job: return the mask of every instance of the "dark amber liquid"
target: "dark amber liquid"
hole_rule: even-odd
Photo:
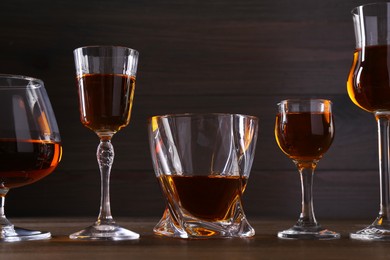
[[[62,152],[62,148],[60,143],[49,142],[45,141],[35,140],[0,139],[0,187],[11,188],[22,186],[35,182],[51,173],[57,166],[61,158]]]
[[[278,114],[276,118],[275,129],[275,134],[277,142],[282,151],[287,154],[290,158],[300,160],[307,160],[320,159],[330,146],[333,140],[334,135],[334,131],[332,115],[329,113],[322,113],[301,112],[297,113],[286,113],[284,121],[281,114]]]
[[[161,185],[167,185],[168,190],[173,191],[175,198],[180,201],[180,206],[195,217],[210,221],[218,221],[228,219],[232,214],[232,210],[235,204],[241,197],[246,185],[247,179],[239,176],[224,177],[216,176],[189,176],[167,175],[160,178]],[[167,190],[164,186],[163,190]]]
[[[129,124],[131,111],[133,95],[135,86],[135,78],[126,75],[112,74],[86,74],[77,78],[79,90],[81,122],[87,127],[98,133],[114,133]]]
[[[348,77],[347,88],[349,96],[354,103],[361,108],[370,112],[379,111],[390,111],[390,46],[386,45],[381,46],[371,46],[355,50],[353,63]]]

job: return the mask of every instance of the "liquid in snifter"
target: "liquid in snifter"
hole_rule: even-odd
[[[56,142],[37,140],[22,140],[9,138],[7,139],[2,138],[0,141],[0,188],[3,187],[8,189],[23,186],[37,181],[50,174],[57,166],[61,159],[62,151],[61,143]]]

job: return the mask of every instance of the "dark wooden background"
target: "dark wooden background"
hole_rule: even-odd
[[[260,130],[255,160],[245,197],[245,209],[249,219],[259,217],[297,219],[300,209],[300,190],[299,177],[294,165],[278,148],[273,135],[273,127],[277,101],[294,97],[315,97],[328,98],[333,101],[336,127],[336,137],[331,148],[319,164],[315,178],[315,211],[318,219],[375,218],[379,209],[379,188],[376,125],[373,116],[356,108],[346,94],[346,80],[351,63],[355,40],[350,10],[354,7],[368,2],[355,0],[283,0],[277,1],[241,0],[192,1],[170,0],[166,1],[126,0],[47,0],[37,1],[3,0],[0,4],[0,73],[21,74],[39,78],[44,81],[57,117],[63,143],[63,159],[57,170],[40,182],[10,191],[7,197],[7,217],[38,216],[98,216],[100,180],[95,155],[98,139],[92,132],[80,124],[72,49],[87,45],[123,45],[137,49],[140,53],[136,90],[131,124],[112,139],[116,153],[111,186],[113,216],[161,217],[164,204],[152,167],[148,146],[147,117],[158,114],[190,112],[222,112],[250,114],[260,117]]]

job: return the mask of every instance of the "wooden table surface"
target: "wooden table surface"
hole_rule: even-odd
[[[24,242],[0,243],[0,259],[14,260],[19,259],[141,259],[255,259],[371,259],[388,259],[390,255],[390,242],[368,242],[356,241],[348,239],[348,233],[369,223],[365,221],[321,221],[323,226],[341,232],[342,238],[338,240],[322,241],[303,241],[281,240],[276,237],[276,232],[291,225],[293,221],[261,220],[250,221],[257,233],[253,239],[225,239],[191,240],[163,238],[153,235],[152,229],[158,219],[117,219],[118,223],[141,234],[141,239],[133,241],[103,242],[91,241],[76,241],[68,239],[68,235],[90,224],[93,219],[85,219],[66,218],[62,219],[13,219],[14,224],[25,228],[47,230],[52,232],[53,238],[49,240]]]

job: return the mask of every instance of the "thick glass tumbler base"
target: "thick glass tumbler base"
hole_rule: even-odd
[[[329,230],[320,228],[314,229],[309,229],[305,230],[301,228],[298,228],[294,226],[294,227],[290,228],[290,229],[279,232],[278,233],[278,237],[282,239],[292,239],[313,240],[325,240],[338,239],[340,238],[340,234]]]
[[[74,233],[69,236],[71,239],[88,240],[106,240],[110,241],[127,240],[132,240],[139,239],[140,235],[134,232],[114,224],[106,225],[97,225],[95,224],[84,229],[78,232]]]
[[[9,242],[26,241],[39,240],[50,239],[51,237],[51,233],[49,232],[32,230],[15,227],[5,227],[1,229],[0,238],[0,242]]]
[[[156,235],[159,235],[176,238],[196,239],[215,238],[234,238],[232,237],[247,238],[255,235],[255,231],[249,223],[244,214],[237,214],[236,218],[232,221],[227,222],[223,221],[214,221],[216,222],[204,221],[190,217],[179,220],[166,209],[163,216],[159,222],[154,228],[153,230]]]

